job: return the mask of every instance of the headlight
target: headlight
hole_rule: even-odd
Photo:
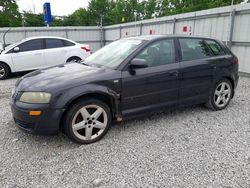
[[[45,104],[50,102],[51,96],[51,94],[50,93],[40,92],[25,92],[21,95],[20,100],[21,102],[28,103]]]

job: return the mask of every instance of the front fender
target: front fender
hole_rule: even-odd
[[[16,70],[15,71],[15,66],[13,64],[12,59],[10,54],[1,54],[0,57],[0,62],[7,64],[10,68],[11,72],[15,72]]]
[[[118,101],[120,97],[120,95],[118,92],[111,89],[105,86],[98,85],[94,84],[90,84],[88,85],[84,85],[75,87],[64,91],[56,95],[52,100],[52,104],[53,108],[59,109],[66,108],[75,100],[80,97],[84,95],[91,94],[104,94],[109,96],[113,98],[115,100],[113,101]]]

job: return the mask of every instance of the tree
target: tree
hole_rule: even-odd
[[[190,12],[194,11],[198,11],[206,9],[218,7],[231,5],[232,0],[161,0],[160,3],[160,16],[165,16],[177,14],[182,13]],[[234,0],[234,4],[238,4],[239,3],[244,2],[244,0]]]
[[[159,7],[160,9],[159,5],[158,0],[149,0],[147,1],[142,1],[139,7],[140,9],[140,11],[138,12],[142,13],[142,18],[145,19],[150,19],[156,17],[160,16],[159,15]]]
[[[81,8],[79,9],[72,14],[72,16],[75,20],[75,24],[79,26],[85,25],[87,26],[91,25],[92,21],[91,15],[89,10],[88,12],[88,10],[84,8]]]
[[[0,0],[0,27],[14,27],[21,26],[22,24],[21,14],[18,11],[18,7],[16,1],[17,0],[7,0],[9,1],[4,0]]]
[[[37,26],[43,26],[45,25],[44,21],[43,14],[34,14],[30,12],[24,12],[23,15],[23,26],[29,27],[34,26],[32,27]]]
[[[110,16],[111,11],[114,7],[115,6],[115,2],[112,0],[91,0],[89,4],[88,11],[89,9],[89,16],[91,17],[91,21],[90,24],[93,25],[100,25],[101,23],[101,17],[102,19],[103,25],[107,25],[112,24],[112,19]]]

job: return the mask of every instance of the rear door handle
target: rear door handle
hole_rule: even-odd
[[[173,72],[169,72],[169,76],[178,76],[179,72],[177,71],[171,71]]]
[[[216,69],[217,68],[215,64],[212,64],[211,67],[212,69]]]
[[[37,54],[33,54],[36,55],[42,55],[42,53],[35,53]]]

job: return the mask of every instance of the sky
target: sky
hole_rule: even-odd
[[[61,16],[63,16],[68,15],[72,13],[76,10],[82,7],[82,8],[86,8],[88,5],[88,1],[90,0],[17,0],[17,3],[19,7],[19,11],[21,12],[26,11],[30,11],[37,14],[43,12],[43,4],[46,2],[50,2],[51,6],[52,15]]]

